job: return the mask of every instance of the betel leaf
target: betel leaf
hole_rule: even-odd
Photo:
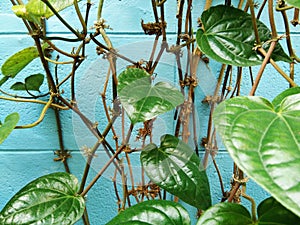
[[[8,76],[12,78],[13,78],[24,68],[33,60],[39,56],[38,51],[36,47],[28,47],[16,53],[7,59],[4,63],[1,68],[2,73],[4,76]]]
[[[58,172],[43,176],[31,182],[24,187],[17,193],[16,193],[3,209],[0,214],[0,225],[20,224],[47,224],[64,225],[74,224],[83,214],[85,206],[84,198],[77,194],[79,187],[77,178],[73,175],[61,172]]]
[[[300,168],[300,93],[287,96],[282,101],[276,111],[273,104],[261,97],[236,97],[225,101],[218,106],[214,113],[214,122],[226,148],[237,165],[250,177],[266,190],[278,201],[288,209],[300,217],[300,178],[299,174]]]
[[[185,208],[184,208],[179,204],[171,201],[163,200],[148,200],[150,201],[145,201],[131,207],[122,212],[105,225],[151,225],[171,225],[169,224],[178,225],[189,225],[191,224],[189,215]]]
[[[268,225],[272,224],[277,225],[291,225],[300,224],[300,217],[297,216],[290,211],[288,210],[273,198],[271,197],[266,199],[260,203],[257,209],[258,215],[258,225]]]
[[[129,68],[124,71],[119,75],[118,84],[118,93],[121,103],[133,124],[151,119],[157,116],[173,109],[177,106],[183,103],[184,98],[180,91],[176,88],[165,82],[159,82],[152,86],[151,81],[150,75],[142,69],[133,68]]]
[[[25,79],[25,83],[21,82],[17,82],[10,87],[10,89],[14,90],[18,90],[22,91],[26,90],[31,91],[39,91],[40,87],[43,83],[44,79],[44,75],[42,74],[33,74],[35,75],[31,75]]]
[[[39,16],[35,16],[34,14],[30,14],[26,9],[26,5],[13,5],[12,7],[12,11],[13,11],[15,15],[21,18],[29,21],[32,22],[39,24],[41,24],[41,17]]]
[[[204,213],[200,218],[197,223],[197,225],[249,225],[253,224],[250,214],[247,209],[243,206],[239,204],[225,202],[223,203],[219,203],[213,206],[204,212]]]
[[[6,139],[13,130],[17,124],[19,120],[19,114],[15,112],[11,114],[6,117],[4,122],[2,123],[0,123],[0,145]]]
[[[171,135],[165,135],[161,137],[161,143],[159,147],[154,144],[149,144],[143,149],[140,157],[141,159],[141,163],[148,177],[156,184],[167,191],[179,197],[183,201],[200,209],[206,209],[211,206],[211,201],[209,184],[205,169],[203,167],[198,157],[190,147],[182,141]]]
[[[201,16],[201,21],[203,25],[203,29],[198,29],[196,37],[197,43],[201,51],[209,57],[219,62],[226,64],[238,66],[252,66],[261,64],[263,57],[254,50],[255,44],[255,37],[251,15],[239,9],[233,7],[222,5],[211,7],[211,8],[203,12]],[[260,39],[263,44],[263,48],[267,51],[269,47],[268,41],[271,39],[271,33],[267,27],[261,22],[257,20],[257,25]],[[290,62],[292,61],[290,57],[286,55],[279,43],[278,42],[271,56],[275,61],[283,61]]]
[[[284,91],[277,96],[273,99],[272,104],[274,105],[275,111],[279,111],[277,110],[279,109],[281,104],[284,99],[285,98],[291,95],[297,94],[300,93],[300,87],[292,87],[294,88],[289,88]]]
[[[48,18],[54,15],[54,14],[51,10],[43,1],[39,0],[31,0],[25,5],[17,5],[12,7],[12,9],[17,16],[30,21],[33,22],[40,24],[41,22],[41,17]],[[58,12],[74,4],[74,0],[63,0],[65,1],[57,0],[48,0],[49,4],[51,4],[54,9]],[[78,0],[79,3],[80,0]]]
[[[300,8],[300,0],[286,0],[287,3],[294,6],[298,8]]]
[[[29,47],[22,50],[9,57],[4,63],[1,68],[1,71],[4,76],[11,78],[13,78],[31,62],[36,58],[40,55],[39,54],[37,49],[34,45],[33,47]],[[2,78],[0,82],[0,86],[9,79],[3,79],[6,77]],[[46,43],[42,45],[42,49],[45,50],[49,45]]]

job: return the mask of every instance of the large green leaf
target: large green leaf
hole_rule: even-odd
[[[225,203],[220,203],[213,206],[204,212],[204,213],[200,218],[197,223],[197,225],[249,225],[253,224],[252,221],[251,217],[248,211],[244,206],[238,204],[223,202]]]
[[[198,46],[203,53],[215,60],[222,63],[238,66],[252,66],[261,64],[263,57],[254,50],[255,44],[255,39],[254,28],[253,30],[251,15],[241,10],[229,6],[219,5],[211,8],[203,12],[201,16],[201,21],[203,25],[203,29],[198,29],[196,37]],[[275,60],[280,60],[288,62],[292,60],[284,52],[279,43],[278,43],[271,57]],[[260,40],[266,42],[271,39],[270,31],[262,22],[258,21],[257,22]],[[265,43],[263,47],[266,51],[269,47],[269,44]]]
[[[73,175],[67,173],[59,172],[43,176],[29,183],[16,194],[6,205],[0,213],[0,225],[7,225],[16,224],[20,225],[35,224],[69,225],[75,223],[83,214],[85,206],[84,198],[77,194],[79,187],[77,178]]]
[[[165,82],[159,82],[152,86],[150,76],[148,73],[141,69],[133,68],[129,68],[124,71],[119,75],[118,86],[118,93],[120,100],[130,119],[133,124],[151,119],[170,110],[183,103],[184,99],[180,91],[176,88]]]
[[[151,180],[159,186],[178,197],[185,202],[200,209],[206,209],[211,206],[211,201],[209,183],[206,173],[198,157],[190,147],[182,141],[175,137],[170,135],[165,135],[161,137],[161,144],[159,148],[154,144],[147,145],[143,150],[141,154],[141,161],[146,173]]]
[[[300,168],[300,93],[297,94],[289,95],[283,99],[279,107],[275,110],[273,104],[261,97],[237,97],[226,101],[220,104],[216,109],[214,115],[214,120],[216,127],[222,138],[223,142],[234,161],[238,166],[273,196],[277,200],[283,205],[300,217],[300,178],[299,174]]]
[[[30,75],[30,76],[26,78],[24,83],[22,82],[17,82],[10,87],[12,90],[25,91],[23,90],[36,91],[40,91],[39,89],[40,87],[43,83],[44,79],[44,75],[42,74],[33,74],[35,75]]]
[[[257,209],[258,213],[258,224],[261,225],[272,225],[270,224],[279,225],[293,225],[300,224],[300,217],[297,216],[288,210],[275,200],[274,198],[270,197],[261,202]]]
[[[107,223],[107,225],[167,225],[171,224],[176,225],[189,225],[191,224],[188,212],[179,204],[171,201],[161,200],[150,200],[138,204],[131,207],[122,212],[117,216]]]
[[[298,8],[300,8],[300,0],[286,0],[286,2]]]
[[[13,130],[18,122],[19,120],[19,114],[15,112],[11,114],[6,117],[4,123],[0,123],[0,144],[3,143],[3,142]]]
[[[43,17],[48,18],[54,15],[54,14],[47,5],[40,0],[31,0],[25,5],[16,5],[12,7],[12,9],[17,16],[39,24],[41,23],[41,18]],[[54,9],[58,12],[74,4],[74,0],[48,0],[48,2],[52,5]],[[80,0],[78,0],[79,3]]]

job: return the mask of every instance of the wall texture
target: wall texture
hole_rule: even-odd
[[[57,171],[65,171],[62,163],[53,161],[54,156],[53,152],[59,148],[54,113],[50,110],[46,115],[45,121],[36,127],[28,130],[15,130],[0,147],[0,210],[6,203],[20,188],[33,179],[46,174]],[[153,20],[150,1],[116,0],[110,0],[105,3],[103,11],[103,17],[113,29],[109,31],[109,35],[115,47],[121,52],[138,60],[149,51],[153,37],[145,36],[140,26],[140,19],[144,19],[146,23]],[[20,19],[15,17],[10,9],[10,1],[0,1],[0,8],[0,66],[12,54],[26,47],[34,45]],[[96,116],[96,106],[98,99],[99,88],[94,85],[95,80],[99,83],[103,83],[103,76],[107,70],[101,67],[100,57],[95,54],[94,45],[88,49],[89,64],[83,64],[76,85],[86,87],[86,91],[78,93],[79,102],[83,110],[91,110],[86,112],[92,119],[99,120]],[[91,224],[104,224],[117,214],[117,207],[111,180],[111,175],[109,170],[101,179],[94,189],[89,193],[87,206],[90,212]],[[82,175],[85,159],[80,150],[83,145],[88,145],[95,141],[84,134],[85,130],[71,111],[61,112],[64,138],[66,148],[72,152],[72,157],[69,161],[71,170],[79,179]],[[33,122],[38,116],[43,106],[1,101],[0,99],[0,120],[13,111],[19,112],[21,116],[20,124]],[[262,81],[257,94],[263,94],[271,99],[283,90],[288,87],[287,83],[280,78],[268,67],[266,73],[270,73]],[[232,162],[225,149],[220,149],[217,159],[227,189],[230,188],[230,179],[232,172]],[[176,21],[173,15],[177,5],[172,1],[168,1],[166,5],[168,39],[169,43],[175,43]],[[214,204],[221,200],[220,189],[216,172],[210,163],[207,171],[211,184],[211,188]],[[163,79],[171,80],[175,79],[174,64],[174,59],[164,55],[160,69],[161,73],[168,73],[169,75]],[[206,123],[209,114],[208,106],[198,103],[198,109],[199,129],[204,131],[198,135],[204,137]],[[65,28],[55,19],[48,19],[48,30],[51,35],[69,35]],[[258,204],[268,194],[250,180],[247,193],[255,198]],[[203,79],[210,79],[214,81],[219,68],[218,64],[211,62],[208,70],[205,65],[199,65],[205,73]],[[161,117],[158,127],[166,132],[173,129],[173,124],[168,122],[167,117]],[[36,60],[32,66],[22,73],[18,79],[22,80],[29,73],[40,70],[40,63]],[[197,88],[196,93],[201,97],[211,93],[210,84],[206,83]],[[202,3],[196,3],[193,9],[193,17],[195,22],[199,12],[203,7]],[[107,156],[100,151],[92,172],[95,173],[102,159]],[[62,13],[66,19],[72,18],[74,11],[66,10]],[[245,76],[242,87],[245,94],[249,91]],[[91,24],[96,19],[95,4],[92,8]],[[292,31],[294,40],[298,40],[299,28]],[[99,76],[89,80],[95,70],[99,70]],[[74,21],[73,27],[80,27],[78,21]],[[191,217],[195,218],[195,210],[191,209]],[[294,43],[298,50],[300,50],[300,42]],[[119,70],[126,66],[120,62]],[[243,200],[246,206],[250,207],[247,201]],[[215,4],[223,2],[215,0]],[[79,5],[84,9],[84,3]]]

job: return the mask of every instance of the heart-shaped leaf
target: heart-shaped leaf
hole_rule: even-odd
[[[300,168],[300,93],[291,95],[283,99],[279,107],[275,110],[273,105],[266,99],[259,97],[237,97],[226,101],[220,104],[216,109],[214,115],[214,120],[216,127],[222,138],[223,142],[231,156],[237,165],[267,191],[277,200],[288,209],[300,217],[300,178],[299,174]]]
[[[156,184],[172,194],[176,195],[183,201],[200,209],[206,209],[211,206],[211,201],[209,184],[205,169],[203,167],[198,157],[190,147],[182,141],[171,135],[165,135],[161,137],[161,144],[159,148],[154,144],[147,145],[143,150],[140,157],[143,166],[148,177]]]
[[[247,209],[243,206],[239,204],[225,202],[223,203],[219,203],[213,206],[204,212],[204,213],[200,218],[197,223],[197,225],[248,225],[253,224],[252,221],[250,214]]]
[[[287,3],[294,6],[298,8],[300,8],[300,0],[286,0]]]
[[[66,224],[64,225],[74,224],[83,214],[85,206],[84,198],[77,194],[79,187],[77,177],[67,173],[59,172],[43,176],[29,183],[16,194],[6,205],[0,213],[0,225],[23,224],[55,224],[59,225]]]
[[[107,225],[147,225],[145,224],[152,225],[168,225],[172,224],[177,225],[189,225],[191,224],[188,212],[179,204],[171,201],[161,200],[148,200],[150,201],[145,201],[131,207],[122,212],[117,216],[109,222],[108,221]]]
[[[201,21],[204,28],[198,30],[196,35],[197,43],[202,52],[216,61],[226,64],[238,66],[252,66],[261,64],[263,57],[254,50],[255,44],[255,37],[251,15],[239,9],[223,5],[218,5],[203,12],[201,16]],[[267,51],[269,47],[268,41],[271,39],[270,30],[261,22],[257,20],[257,24],[259,35],[261,42],[265,42],[262,47]],[[285,54],[279,43],[278,42],[271,57],[277,61],[282,60],[280,61],[292,62],[291,58]]]
[[[11,114],[6,117],[4,123],[0,123],[0,144],[3,143],[3,142],[13,130],[18,122],[19,120],[19,114],[15,112]]]
[[[25,5],[16,5],[12,7],[12,9],[17,16],[30,21],[33,22],[40,24],[41,22],[41,18],[43,17],[48,18],[54,15],[54,14],[50,9],[43,1],[39,0],[31,0]],[[57,12],[58,12],[74,4],[74,0],[63,0],[65,1],[57,0],[48,0],[48,1]],[[79,3],[80,0],[78,0]]]
[[[33,91],[40,91],[39,89],[40,87],[43,83],[44,79],[44,75],[40,74],[35,74],[30,76],[25,79],[25,83],[19,82],[17,82],[10,87],[10,89],[15,90],[22,91],[26,90]]]
[[[261,202],[257,209],[258,213],[258,225],[268,225],[272,224],[281,225],[291,225],[300,224],[300,217],[297,216],[290,211],[288,210],[275,200],[274,198],[270,197]]]
[[[124,71],[119,75],[118,84],[118,93],[120,100],[130,119],[133,124],[146,121],[175,108],[177,106],[183,103],[184,99],[180,91],[176,88],[165,82],[159,82],[152,86],[151,81],[150,75],[142,69],[133,68],[129,68]]]

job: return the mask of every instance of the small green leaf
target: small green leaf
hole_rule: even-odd
[[[17,82],[10,87],[10,89],[14,90],[18,90],[22,91],[26,90],[33,91],[40,91],[39,89],[40,87],[43,83],[44,79],[44,75],[40,74],[35,74],[30,76],[25,79],[25,83],[19,82]]]
[[[200,218],[197,223],[197,225],[249,225],[253,224],[251,218],[250,214],[247,209],[243,206],[239,204],[224,202],[225,203],[220,203],[213,206],[204,212],[204,213]]]
[[[64,225],[74,224],[83,214],[85,206],[84,198],[77,194],[79,187],[77,178],[73,175],[67,173],[59,172],[43,176],[31,182],[21,189],[6,205],[0,213],[0,225],[23,224],[49,224]]]
[[[26,5],[14,5],[12,6],[12,10],[15,14],[15,15],[21,18],[29,21],[32,22],[39,24],[41,24],[41,17],[39,16],[35,16],[34,14],[30,14],[26,9]]]
[[[48,19],[50,17],[54,15],[54,14],[50,9],[43,1],[39,0],[31,0],[25,5],[17,5],[12,7],[12,9],[17,16],[30,21],[33,22],[40,24],[43,17]],[[74,0],[63,0],[65,1],[59,0],[50,0],[48,1],[57,12],[61,11],[66,8],[74,4]],[[79,3],[80,0],[78,0]]]
[[[151,84],[151,80],[149,74],[143,70],[135,68],[127,69],[120,74],[118,84],[118,92],[120,100],[130,119],[133,124],[151,119],[157,116],[173,109],[177,106],[183,103],[184,99],[180,91],[166,82],[162,82],[156,83],[153,87]]]
[[[0,145],[6,139],[13,130],[18,122],[19,120],[19,114],[15,112],[11,114],[6,117],[4,123],[1,123],[0,126]]]
[[[22,91],[26,90],[25,84],[21,82],[17,82],[13,84],[10,88],[11,89],[17,91]]]
[[[0,80],[0,86],[8,80],[8,78],[13,78],[31,62],[39,56],[38,50],[34,45],[33,47],[29,47],[22,50],[9,57],[4,63],[1,68],[2,73],[5,77]],[[45,50],[49,45],[46,43],[42,45],[42,49]]]
[[[300,0],[286,0],[287,3],[294,6],[298,8],[300,8]]]
[[[300,224],[300,217],[297,216],[290,211],[288,210],[275,200],[274,198],[270,197],[261,202],[257,209],[258,213],[258,225],[268,225],[272,224],[281,225],[293,225]]]
[[[203,167],[198,157],[190,147],[182,141],[175,137],[170,135],[165,135],[161,137],[161,144],[159,148],[154,144],[147,145],[143,150],[140,157],[143,166],[148,177],[159,186],[172,194],[176,195],[183,201],[200,209],[206,209],[211,206],[211,201],[209,184],[205,169]]]
[[[262,97],[238,97],[227,100],[220,104],[216,109],[214,113],[214,122],[226,148],[237,165],[250,177],[266,190],[278,201],[288,209],[300,217],[300,178],[299,174],[300,168],[300,93],[289,95],[282,100],[279,105],[278,100],[274,102],[279,106],[275,112],[274,105]],[[284,93],[275,99],[283,99]]]
[[[218,5],[203,12],[201,16],[201,21],[203,25],[203,29],[198,29],[196,37],[197,43],[202,52],[216,61],[226,64],[238,66],[252,66],[261,64],[263,57],[254,50],[255,44],[255,37],[251,15],[239,9],[223,5]],[[263,44],[263,48],[267,51],[269,47],[268,41],[271,39],[271,33],[267,27],[261,22],[257,20],[257,25],[260,39]],[[279,43],[278,42],[271,57],[277,61],[281,61],[292,62],[291,58],[285,54]]]
[[[8,58],[2,66],[1,71],[2,69],[2,73],[4,76],[8,76],[12,78],[13,78],[24,68],[33,60],[39,56],[38,52],[36,47],[29,47],[20,51]]]
[[[150,201],[145,201],[131,207],[122,212],[105,225],[117,225],[115,224],[122,225],[171,225],[169,224],[178,225],[189,225],[191,224],[188,212],[179,204],[171,201],[161,200],[148,200]]]

